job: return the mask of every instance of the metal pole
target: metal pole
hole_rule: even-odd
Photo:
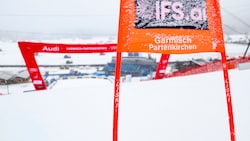
[[[8,80],[5,80],[5,81],[7,88],[7,94],[9,94],[9,91]]]
[[[250,46],[250,40],[247,47],[247,48],[244,53],[243,58],[245,58],[247,53]]]

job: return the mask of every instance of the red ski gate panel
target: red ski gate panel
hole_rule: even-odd
[[[116,50],[116,44],[63,44],[47,43],[27,42],[18,42],[18,44],[24,59],[33,84],[36,90],[44,90],[46,89],[46,85],[44,81],[35,59],[34,54],[39,52],[50,53],[98,53],[111,52],[115,52]]]
[[[224,41],[220,8],[220,4],[218,0],[203,0],[195,1],[173,0],[120,0],[120,5],[119,28],[118,34],[117,61],[116,63],[121,64],[121,52],[142,52],[159,53],[163,54],[157,69],[155,79],[160,79],[164,77],[166,68],[168,63],[169,55],[174,54],[184,54],[208,52],[217,52],[221,54],[222,67],[224,75],[224,80],[228,112],[231,141],[235,141],[235,134],[233,114],[231,95],[228,72]],[[113,133],[113,141],[118,141],[118,125],[119,91],[120,78],[119,73],[121,69],[117,64],[116,68],[114,110]]]

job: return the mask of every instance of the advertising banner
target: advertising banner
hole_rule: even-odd
[[[30,75],[30,77],[35,88],[35,90],[46,90],[47,88],[43,78],[36,61],[34,54],[37,53],[41,52],[46,53],[96,53],[111,52],[115,52],[116,50],[116,44],[111,44],[113,43],[107,44],[62,44],[50,43],[30,42],[23,42],[19,41],[18,44],[23,57],[26,64],[27,69]]]
[[[187,53],[210,52],[223,52],[224,50],[221,20],[219,6],[216,0],[146,0],[121,0],[120,20],[119,29],[119,36],[118,43],[119,41],[118,52],[150,52],[168,54],[183,54]]]

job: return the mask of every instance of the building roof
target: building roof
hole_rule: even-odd
[[[23,78],[25,79],[29,77],[28,71],[27,70],[23,70],[21,71],[16,72],[6,71],[0,71],[0,79],[5,80],[15,79],[16,77]]]
[[[0,79],[7,80],[11,79],[11,78],[15,77],[15,74],[12,73],[7,71],[0,71]]]
[[[25,79],[29,77],[29,74],[27,70],[22,70],[21,72],[20,70],[16,76],[17,77],[24,78]]]

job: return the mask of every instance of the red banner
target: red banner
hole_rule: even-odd
[[[54,53],[96,53],[111,52],[115,52],[116,50],[116,44],[62,44],[48,43],[28,42],[18,42],[19,47],[21,51],[22,55],[24,59],[33,84],[36,90],[44,90],[46,89],[46,85],[43,79],[36,61],[34,55],[34,54],[39,52]]]
[[[156,69],[155,79],[162,79],[165,77],[166,71],[165,73],[168,63],[168,62],[170,55],[168,54],[162,54],[162,55],[159,62],[157,70]]]

